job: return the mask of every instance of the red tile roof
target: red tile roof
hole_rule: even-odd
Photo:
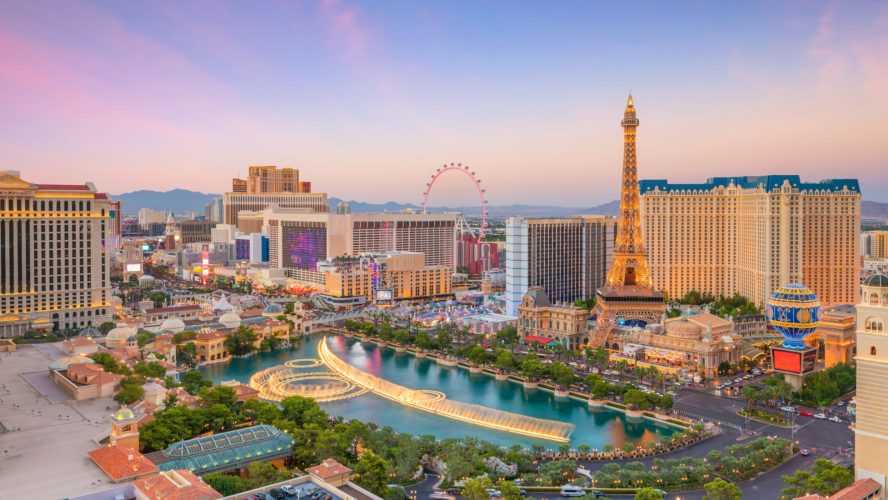
[[[55,191],[88,191],[90,190],[88,186],[84,184],[82,185],[74,185],[52,184],[38,184],[38,189],[42,190]]]
[[[115,482],[131,479],[156,472],[160,469],[156,465],[132,447],[121,444],[116,444],[89,451],[88,456]]]
[[[841,490],[829,497],[830,500],[859,500],[867,497],[880,489],[880,484],[871,478],[864,478],[856,481],[847,487]]]
[[[331,458],[325,460],[320,464],[306,469],[307,472],[321,479],[326,479],[346,474],[351,473],[351,469],[343,465],[336,460]]]
[[[148,498],[159,500],[216,500],[223,496],[190,471],[182,469],[178,470],[166,471],[150,476],[139,479],[132,484],[134,488]]]
[[[200,333],[196,335],[195,340],[202,341],[211,341],[226,337],[224,333],[216,331],[205,333]]]

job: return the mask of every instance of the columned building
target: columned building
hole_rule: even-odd
[[[42,329],[51,325],[54,329],[77,328],[100,324],[110,319],[113,313],[110,286],[110,256],[106,245],[110,230],[111,205],[107,195],[97,192],[94,184],[68,185],[35,184],[22,180],[16,171],[0,172],[0,337],[19,335],[30,329]]]
[[[506,315],[517,316],[518,307],[530,287],[540,287],[544,289],[549,299],[556,302],[572,302],[577,299],[593,297],[597,288],[603,286],[612,257],[616,227],[615,217],[589,215],[563,218],[534,218],[510,217],[506,224]]]
[[[860,268],[860,191],[857,179],[837,179],[803,183],[797,175],[772,175],[766,176],[712,178],[701,184],[672,184],[665,180],[644,180],[640,183],[643,230],[653,286],[676,299],[693,290],[720,296],[739,294],[763,306],[771,292],[785,283],[806,283],[820,298],[824,305],[856,303]]]
[[[888,397],[885,390],[885,384],[888,379],[888,275],[878,274],[866,278],[862,285],[862,300],[857,306],[857,349],[856,362],[857,376],[855,440],[855,470],[857,479],[872,478],[880,484],[884,493],[888,474],[888,462],[885,458],[888,454]]]

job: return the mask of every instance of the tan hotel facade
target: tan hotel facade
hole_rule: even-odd
[[[224,223],[237,226],[243,231],[249,233],[255,228],[241,226],[239,215],[242,211],[261,211],[273,205],[286,209],[297,209],[306,212],[330,212],[326,193],[311,193],[311,182],[300,181],[299,170],[291,168],[281,168],[274,166],[249,166],[247,179],[232,179],[232,192],[223,193]]]
[[[762,305],[773,290],[785,283],[804,283],[819,295],[824,305],[857,303],[859,290],[861,197],[858,182],[854,179],[839,179],[810,183],[802,182],[796,175],[771,175],[773,176],[713,178],[702,184],[671,184],[665,180],[640,180],[642,226],[654,288],[677,298],[692,290],[723,296],[742,295]]]
[[[17,171],[0,171],[0,337],[20,336],[30,329],[59,328],[80,328],[98,325],[112,317],[109,262],[110,256],[106,246],[111,230],[111,203],[107,195],[97,192],[92,184],[68,185],[35,184],[23,180]]]

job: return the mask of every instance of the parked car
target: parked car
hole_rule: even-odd
[[[813,415],[810,411],[804,410],[799,410],[798,413],[800,415],[809,417],[813,417]]]
[[[502,492],[494,488],[487,488],[487,492],[490,498],[498,498],[502,496]]]
[[[811,454],[811,451],[808,449],[803,449],[799,451],[802,456],[807,456]]]
[[[585,496],[586,492],[582,488],[578,486],[568,484],[561,487],[560,492],[560,496],[565,497],[570,497]]]
[[[846,401],[839,401],[837,404],[838,407],[844,407],[846,405]]]
[[[292,485],[282,485],[280,489],[289,495],[296,495],[299,491],[299,489]]]
[[[829,420],[836,423],[840,423],[843,421],[837,416],[833,416],[828,419]]]
[[[269,490],[269,494],[276,499],[284,499],[288,497],[289,495],[281,489],[277,488],[276,488]]]
[[[790,406],[784,406],[780,408],[782,411],[789,412],[794,412],[796,411],[794,407]]]
[[[823,413],[818,413],[813,415],[813,417],[817,419],[823,420],[827,419],[827,416]]]
[[[450,487],[445,490],[447,494],[455,495],[460,494],[462,489],[463,488],[459,487],[453,486],[455,487]]]

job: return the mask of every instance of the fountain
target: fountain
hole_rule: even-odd
[[[456,420],[497,430],[559,442],[569,442],[571,434],[575,427],[573,424],[551,420],[546,420],[463,402],[447,400],[445,394],[439,391],[410,389],[361,371],[340,359],[331,352],[325,336],[318,345],[318,355],[321,362],[328,368],[355,386],[406,406]]]

